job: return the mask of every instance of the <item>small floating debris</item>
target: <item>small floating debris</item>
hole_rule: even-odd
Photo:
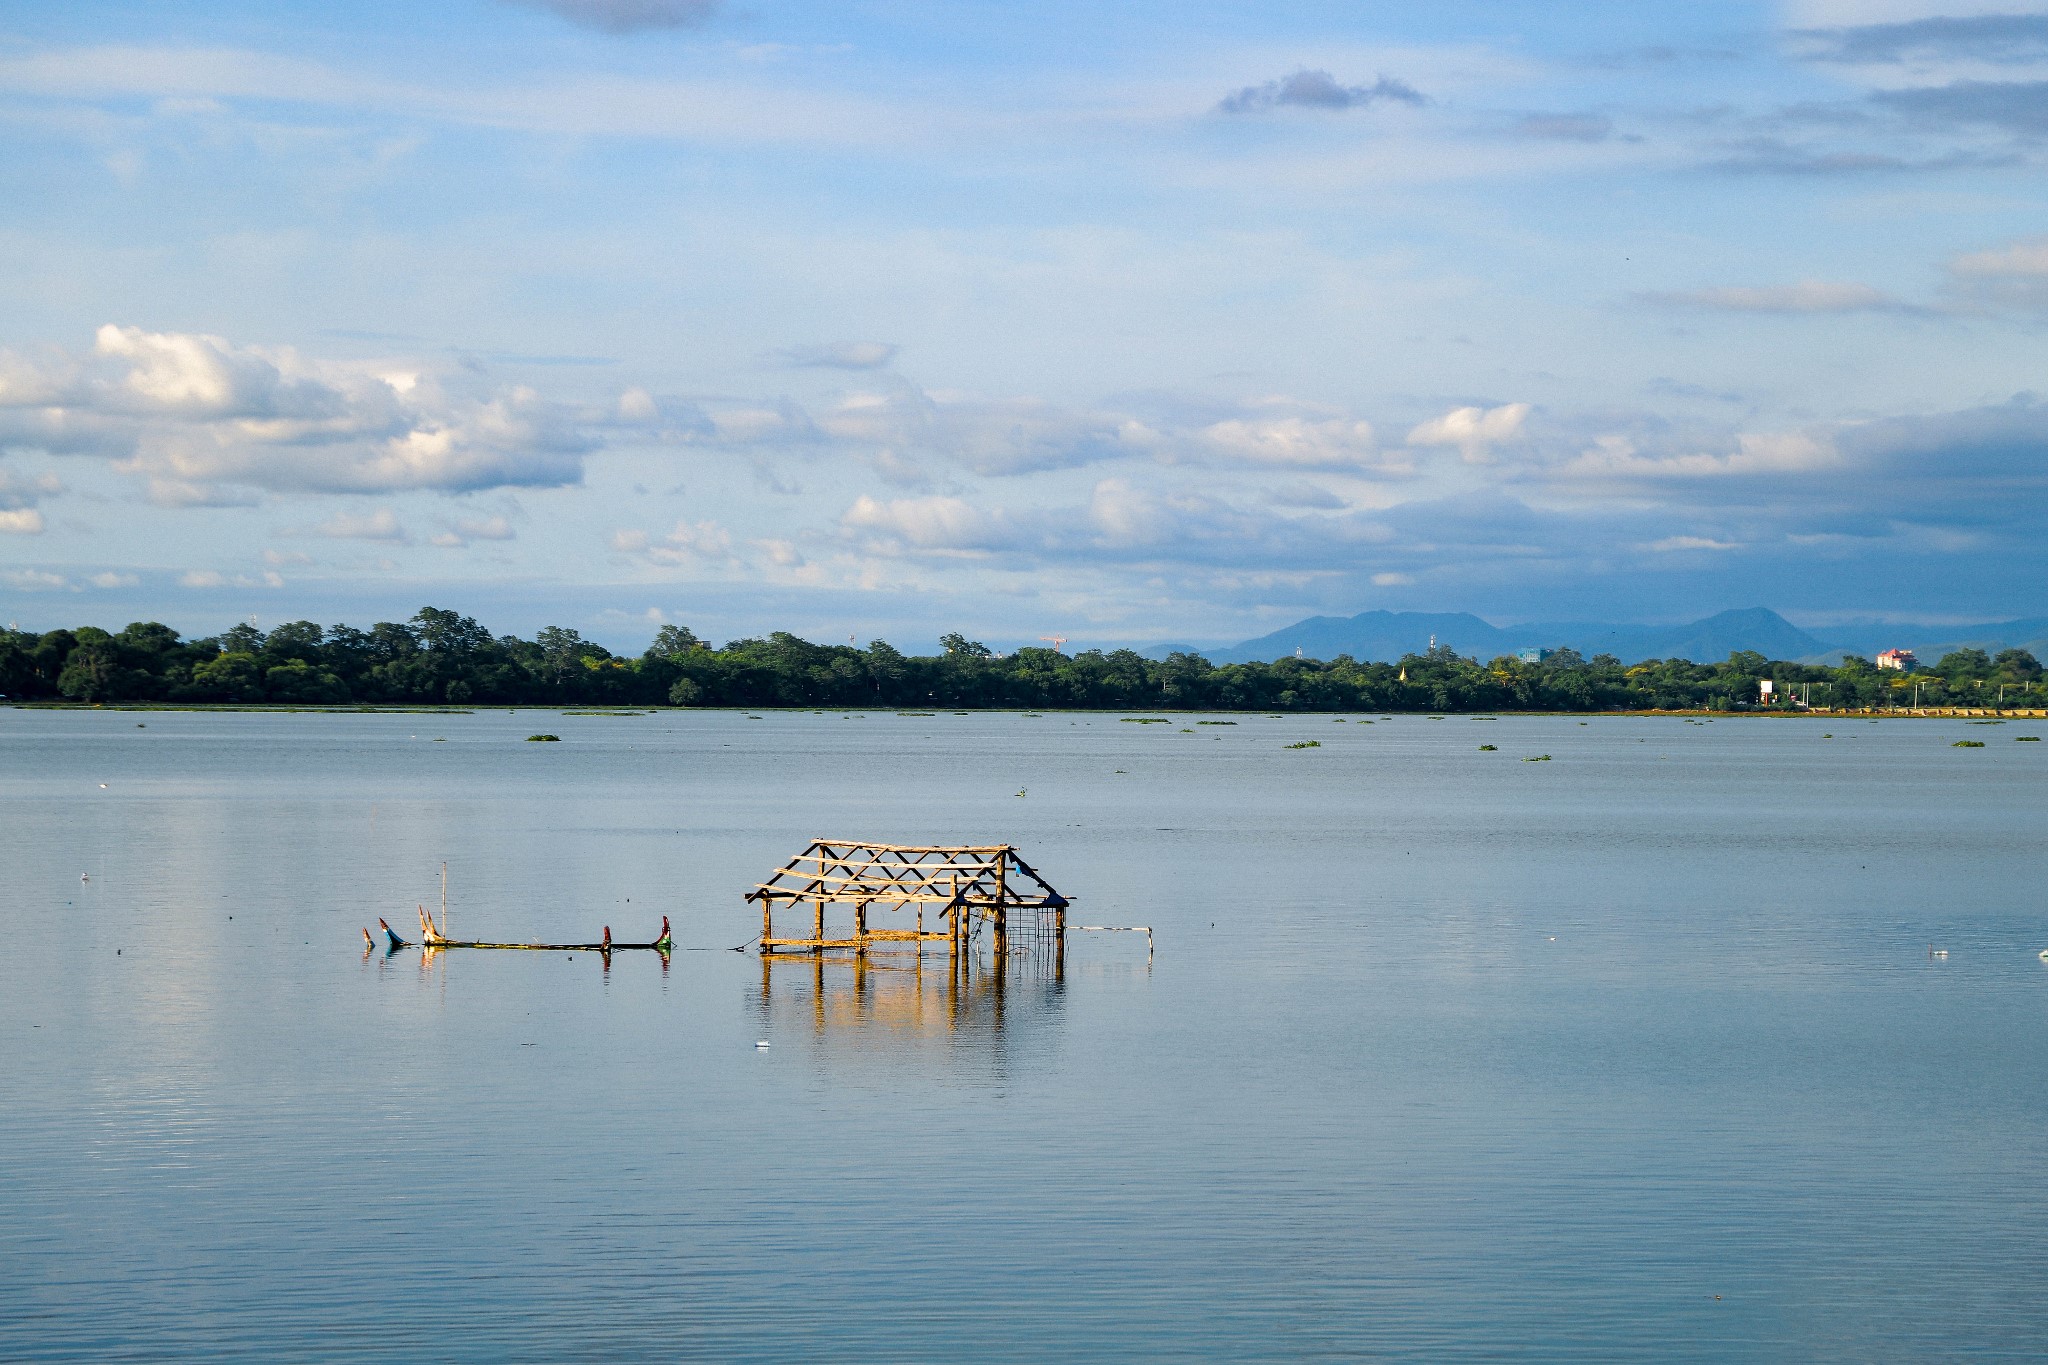
[[[1200,720],[1195,723],[1199,726],[1234,726],[1239,723],[1234,721],[1213,720]]]
[[[1528,762],[1539,762],[1552,761],[1552,756],[1546,753],[1541,755],[1526,757],[1521,761]]]
[[[1120,718],[1121,723],[1134,723],[1143,725],[1158,724],[1171,724],[1170,718],[1130,717]]]
[[[770,1048],[771,1044],[769,1040],[757,1040],[755,1046],[757,1050],[766,1049]]]
[[[535,734],[527,736],[527,742],[559,742],[559,736],[552,734],[546,734]]]
[[[1930,959],[1946,959],[1949,955],[1948,950],[1935,948],[1932,944],[1928,944],[1928,955]]]
[[[1487,752],[1498,752],[1498,746],[1491,744],[1486,744],[1478,746],[1480,751]]]

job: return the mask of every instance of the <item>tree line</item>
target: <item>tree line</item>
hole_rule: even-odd
[[[946,635],[939,655],[906,655],[879,639],[864,647],[815,644],[783,631],[713,647],[682,626],[663,625],[643,654],[617,655],[566,627],[548,627],[529,640],[492,633],[468,616],[427,606],[405,623],[378,623],[366,630],[297,620],[263,631],[250,624],[189,641],[159,622],[137,622],[116,633],[89,626],[45,632],[0,631],[0,694],[12,701],[141,702],[317,705],[555,705],[957,708],[1135,708],[1310,711],[1575,711],[1666,709],[1750,711],[1792,708],[1802,696],[1818,707],[2040,707],[2048,703],[2041,664],[2025,650],[1959,650],[1914,674],[1877,670],[1870,661],[1849,656],[1838,666],[1802,665],[1741,651],[1716,664],[1666,658],[1625,666],[1617,657],[1558,650],[1537,662],[1502,656],[1483,663],[1444,645],[1391,662],[1300,659],[1217,665],[1191,652],[1151,660],[1131,650],[1062,652],[1037,647],[1002,655],[957,634]]]

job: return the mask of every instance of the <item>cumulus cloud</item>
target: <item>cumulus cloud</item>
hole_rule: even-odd
[[[0,534],[35,535],[45,531],[45,523],[41,512],[34,508],[18,508],[10,510],[0,510]]]
[[[457,520],[450,528],[433,536],[430,543],[440,548],[461,548],[476,540],[509,541],[516,538],[516,532],[506,517],[500,515],[486,518]]]
[[[841,527],[876,542],[901,544],[924,550],[980,552],[1017,547],[1022,542],[1024,532],[1006,512],[978,509],[959,497],[931,496],[882,501],[862,494],[841,517]]]
[[[681,567],[693,564],[726,562],[734,559],[733,538],[729,530],[714,520],[691,521],[682,518],[668,535],[657,540],[643,529],[621,529],[614,532],[610,540],[612,550],[664,567]]]
[[[507,0],[528,7],[545,9],[578,26],[617,35],[653,30],[670,30],[700,26],[716,12],[720,0]]]
[[[1290,416],[1258,419],[1231,419],[1211,424],[1196,433],[1199,443],[1215,453],[1249,464],[1305,468],[1364,467],[1376,464],[1378,455],[1372,426],[1364,421],[1335,418],[1322,420]]]
[[[391,508],[383,507],[367,512],[339,512],[326,520],[305,530],[304,534],[335,539],[355,539],[409,544],[410,537]]]
[[[887,367],[900,349],[896,345],[878,341],[843,341],[832,343],[793,347],[778,353],[785,362],[796,366],[853,370],[871,370]]]
[[[1328,70],[1303,69],[1281,79],[1243,88],[1222,99],[1216,109],[1225,114],[1258,113],[1280,108],[1301,108],[1328,111],[1339,111],[1366,107],[1385,100],[1416,106],[1427,103],[1427,97],[1402,81],[1382,75],[1371,86],[1348,86],[1340,84]]]
[[[65,576],[41,570],[22,569],[18,570],[0,570],[0,582],[21,591],[79,591]]]
[[[1407,445],[1421,447],[1456,447],[1467,463],[1482,463],[1488,460],[1493,446],[1513,440],[1519,436],[1532,405],[1525,403],[1514,403],[1485,409],[1475,406],[1461,407],[1418,425],[1407,434]]]
[[[239,347],[223,338],[111,325],[100,328],[90,355],[0,356],[0,446],[106,457],[147,482],[154,500],[169,506],[247,502],[249,492],[386,492],[417,488],[456,492],[506,486],[557,486],[580,481],[583,457],[599,444],[578,427],[574,414],[523,385],[493,390],[467,370],[311,360],[288,348]]]
[[[1640,295],[1646,302],[1737,312],[1803,314],[1845,313],[1899,308],[1898,301],[1872,286],[1851,282],[1802,281],[1790,285],[1713,287],[1695,290]]]

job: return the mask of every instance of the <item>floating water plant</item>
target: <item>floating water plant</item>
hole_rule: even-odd
[[[1964,747],[1979,748],[1986,747],[1983,741],[1965,740],[1958,740],[1953,743],[1952,747]]]
[[[1539,756],[1526,757],[1521,761],[1530,762],[1535,762],[1552,761],[1552,756],[1548,754],[1539,755]]]
[[[1157,724],[1171,724],[1170,720],[1165,718],[1120,717],[1121,723],[1135,723],[1144,725]]]
[[[1283,746],[1288,749],[1304,749],[1316,747],[1321,747],[1320,742],[1313,740],[1307,740]]]
[[[559,742],[559,736],[552,734],[534,734],[527,737],[527,742]]]
[[[1238,723],[1234,721],[1203,720],[1195,722],[1198,726],[1233,726]]]
[[[1479,746],[1480,751],[1489,752],[1496,752],[1499,746],[1489,744]]]
[[[2024,735],[2014,736],[2015,742],[2040,742],[2040,736]]]

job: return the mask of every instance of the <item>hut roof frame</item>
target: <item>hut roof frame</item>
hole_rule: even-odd
[[[763,905],[762,952],[851,948],[860,953],[875,942],[949,941],[956,953],[962,949],[972,920],[993,922],[1000,943],[1012,912],[1035,911],[1052,914],[1063,937],[1067,900],[1009,845],[893,845],[857,840],[817,839],[745,896]],[[773,917],[778,904],[792,910],[805,901],[814,907],[812,933],[807,937],[777,936]],[[868,929],[866,912],[874,904],[897,910],[916,909],[917,929]],[[852,937],[827,937],[824,920],[827,906],[852,907],[855,922]],[[927,930],[924,923],[925,906],[937,906],[946,930]]]

